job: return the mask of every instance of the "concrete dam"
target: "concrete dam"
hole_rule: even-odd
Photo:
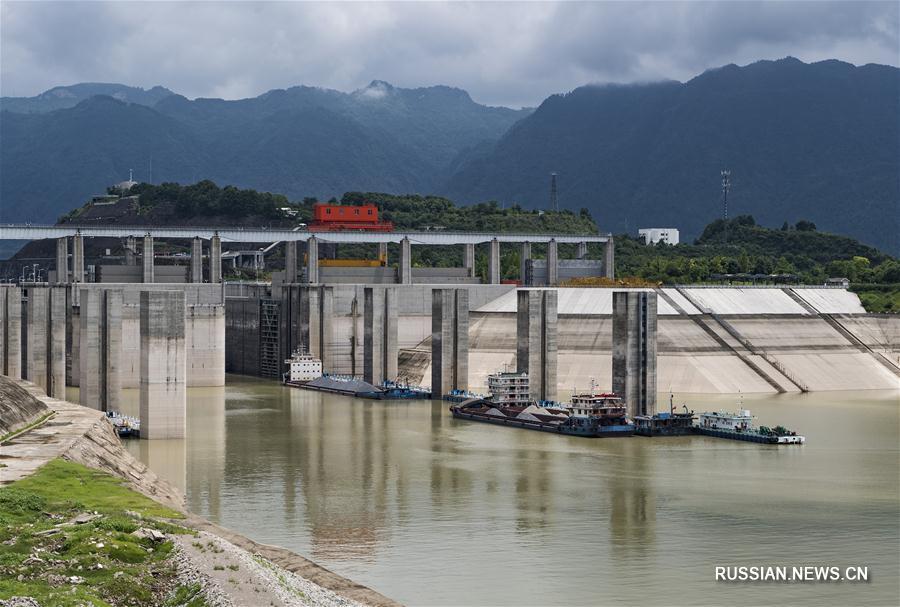
[[[658,336],[658,388],[661,392],[698,393],[781,393],[840,390],[896,389],[900,383],[900,316],[866,314],[855,294],[840,288],[792,287],[703,287],[655,288],[659,301]],[[279,316],[307,285],[226,284],[226,371],[275,378],[280,372],[279,364],[290,353],[290,320]],[[612,293],[620,288],[560,288],[558,292],[558,393],[563,396],[576,388],[585,389],[593,378],[600,387],[611,387],[612,333]],[[468,388],[484,391],[489,374],[505,368],[515,369],[517,340],[516,287],[512,285],[454,285],[468,291],[469,329]],[[431,383],[432,285],[397,285],[399,377],[412,383]],[[365,285],[336,284],[328,287],[330,326],[327,336],[328,367],[333,373],[363,375],[365,330],[364,299]],[[295,328],[302,343],[310,323],[301,319]]]

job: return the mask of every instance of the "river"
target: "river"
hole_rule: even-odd
[[[703,437],[591,439],[558,436],[451,419],[446,403],[365,401],[282,387],[271,382],[229,376],[227,388],[190,388],[186,441],[128,441],[128,448],[159,473],[185,489],[190,510],[262,542],[284,546],[399,601],[412,605],[754,605],[762,603],[792,605],[900,604],[900,407],[897,392],[841,393],[743,397],[743,402],[763,425],[783,424],[807,436],[806,446],[768,446]],[[714,581],[715,566],[868,565],[868,583],[741,583]],[[676,396],[697,410],[738,408],[738,397]],[[125,409],[136,413],[136,391],[129,390]]]

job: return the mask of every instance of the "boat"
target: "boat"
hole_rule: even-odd
[[[805,437],[780,426],[770,428],[763,426],[756,428],[752,425],[753,417],[749,410],[741,409],[737,413],[712,411],[701,413],[698,422],[693,428],[695,433],[713,437],[767,444],[805,444]]]
[[[322,361],[308,353],[307,349],[301,346],[294,350],[291,357],[283,362],[288,366],[288,370],[282,375],[283,383],[287,385],[302,385],[318,378],[322,377],[323,373]]]
[[[472,398],[450,406],[451,413],[456,418],[573,436],[594,437],[628,436],[633,434],[634,427],[626,421],[625,406],[616,395],[590,393],[574,397],[572,403],[560,403],[550,402],[538,404],[529,398],[527,373],[514,373],[504,372],[490,375],[488,379],[491,395],[486,398]]]
[[[475,398],[484,398],[484,395],[475,393],[467,390],[459,390],[455,389],[442,396],[442,400],[455,403],[460,403]]]
[[[360,397],[381,400],[399,400],[422,399],[432,399],[432,393],[430,389],[398,381],[385,380],[378,389],[368,392],[361,392],[356,395]]]
[[[106,415],[113,427],[119,437],[124,438],[139,437],[140,433],[140,419],[131,416],[127,416],[115,411],[107,411]]]
[[[682,405],[684,412],[676,412],[673,400],[673,395],[670,395],[669,412],[659,412],[651,416],[636,416],[633,421],[636,435],[653,437],[654,436],[678,436],[695,434],[693,424],[695,417],[693,410],[688,410],[686,405]]]

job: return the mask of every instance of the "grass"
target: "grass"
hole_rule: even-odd
[[[188,530],[158,518],[177,519],[183,515],[127,488],[121,480],[107,474],[70,462],[55,459],[32,475],[0,490],[0,599],[16,596],[31,596],[42,605],[73,606],[87,604],[102,606],[161,604],[200,606],[204,604],[197,590],[177,586],[175,569],[168,559],[174,545],[169,540],[159,542],[131,534],[141,527],[156,529],[165,533],[193,533]],[[64,524],[85,513],[97,517],[82,524]]]
[[[0,444],[2,444],[21,434],[42,424],[48,419],[54,415],[55,411],[50,411],[35,421],[28,425],[12,432],[10,432],[0,438]]]
[[[900,286],[896,285],[858,285],[854,284],[851,290],[857,293],[864,308],[870,313],[900,313]]]

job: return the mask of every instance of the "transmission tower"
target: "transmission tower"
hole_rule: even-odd
[[[723,196],[723,208],[724,230],[724,240],[727,245],[728,239],[728,212],[727,199],[730,186],[730,179],[731,171],[727,169],[721,171],[721,184]]]
[[[555,172],[551,173],[550,206],[553,211],[558,212],[559,208],[558,206],[557,183],[557,178],[558,174]]]

